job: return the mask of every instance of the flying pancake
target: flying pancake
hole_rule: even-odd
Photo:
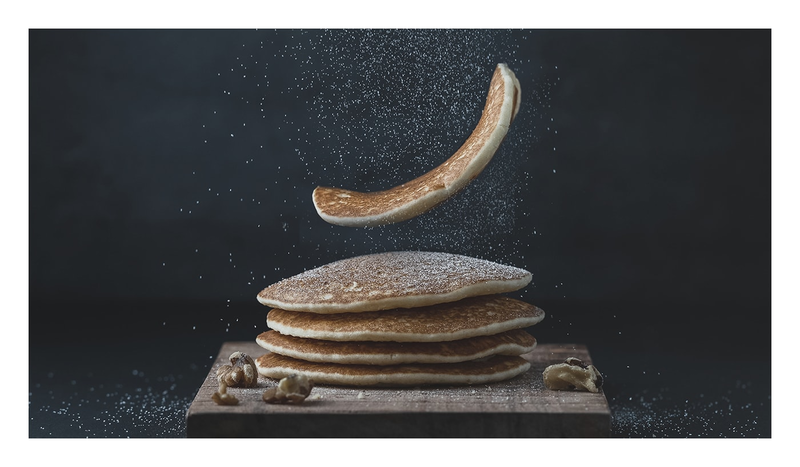
[[[501,295],[468,298],[454,303],[447,303],[412,309],[395,309],[376,312],[329,314],[303,313],[274,309],[267,314],[267,326],[281,334],[304,338],[339,341],[446,342],[480,336],[486,336],[535,325],[545,317],[544,311],[533,305]]]
[[[303,374],[318,384],[324,384],[354,386],[408,386],[431,385],[470,385],[494,382],[509,379],[530,369],[530,363],[522,357],[498,355],[489,358],[457,363],[387,365],[350,365],[330,363],[318,363],[299,360],[269,352],[257,358],[255,362],[259,374],[269,378],[280,379],[296,373]]]
[[[317,187],[312,195],[314,205],[321,218],[332,224],[356,227],[365,227],[396,223],[415,217],[433,208],[462,189],[480,173],[491,159],[505,137],[511,124],[519,109],[521,101],[521,89],[515,74],[504,64],[498,64],[492,77],[485,105],[479,122],[464,144],[445,162],[422,176],[388,190],[373,192],[359,192],[339,188]]]
[[[447,253],[414,251],[400,251],[359,256],[338,261],[298,274],[266,287],[257,296],[258,301],[263,305],[284,310],[329,314],[369,312],[397,308],[413,308],[455,301],[469,297],[510,292],[523,288],[531,281],[532,275],[526,270],[466,256]]]
[[[274,331],[267,331],[257,337],[256,342],[262,347],[274,353],[297,359],[313,362],[348,364],[391,365],[414,363],[455,363],[483,358],[494,355],[520,355],[533,351],[538,341],[524,330],[518,329],[494,335],[477,337],[448,342],[339,342],[300,338],[284,335]]]

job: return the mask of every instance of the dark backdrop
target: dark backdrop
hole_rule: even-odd
[[[264,329],[265,309],[254,300],[259,289],[284,277],[346,256],[395,249],[437,249],[472,255],[527,268],[534,274],[533,284],[518,294],[549,313],[534,335],[542,342],[581,342],[608,358],[618,382],[640,380],[650,354],[671,356],[674,368],[697,358],[745,363],[769,375],[771,310],[770,295],[770,40],[769,30],[435,31],[107,31],[35,30],[30,32],[30,343],[33,356],[80,345],[123,345],[129,350],[151,340],[181,347],[201,377],[209,357],[223,340],[249,340]],[[319,184],[374,190],[398,184],[439,164],[461,144],[479,117],[492,68],[507,61],[522,82],[523,108],[502,147],[483,174],[455,199],[416,219],[386,228],[352,229],[328,225],[317,217],[309,198]]]

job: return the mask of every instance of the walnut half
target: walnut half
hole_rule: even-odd
[[[245,353],[237,351],[231,354],[229,359],[232,364],[220,366],[217,371],[217,378],[221,385],[223,383],[228,387],[257,387],[258,373],[254,360],[250,356]]]
[[[603,378],[600,372],[592,365],[588,365],[579,359],[574,357],[568,357],[564,363],[551,365],[546,368],[543,373],[544,384],[548,389],[555,390],[584,390],[596,393],[602,386],[603,382]]]
[[[263,400],[268,403],[288,403],[299,404],[303,402],[310,393],[314,385],[313,381],[302,374],[293,374],[280,380],[277,386],[267,389],[262,396]]]
[[[229,358],[231,365],[226,364],[221,366],[217,369],[217,378],[219,385],[219,390],[212,395],[212,400],[219,405],[236,405],[239,401],[234,395],[227,393],[227,387],[257,387],[258,375],[255,363],[251,357],[242,352],[236,351]]]

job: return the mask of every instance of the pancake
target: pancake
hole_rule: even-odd
[[[536,345],[536,339],[525,331],[520,329],[489,336],[483,336],[447,342],[342,342],[300,338],[284,335],[274,331],[268,331],[259,335],[256,340],[260,346],[276,354],[312,362],[349,364],[392,365],[412,363],[455,363],[483,358],[493,355],[520,355],[532,351]]]
[[[267,314],[267,327],[283,334],[297,337],[337,341],[443,342],[489,335],[535,325],[545,317],[544,311],[530,304],[501,295],[474,297],[455,302],[419,308],[386,310],[377,312],[326,314],[303,313],[274,309]]]
[[[257,296],[258,301],[264,305],[285,310],[318,313],[343,313],[366,312],[399,308],[411,308],[456,301],[468,297],[509,292],[524,288],[532,279],[531,273],[526,270],[466,256],[447,253],[412,251],[399,251],[359,256],[341,260],[298,274],[266,287]]]
[[[351,365],[309,362],[295,359],[269,352],[256,359],[256,364],[259,374],[267,378],[280,379],[296,373],[303,374],[318,384],[354,386],[410,386],[433,385],[472,385],[507,380],[530,369],[530,363],[522,357],[498,355],[489,358],[457,363],[386,365]]]
[[[339,188],[317,187],[312,194],[313,203],[320,217],[330,223],[344,226],[365,227],[401,222],[426,212],[455,194],[471,182],[486,166],[504,139],[521,103],[521,92],[518,80],[506,64],[499,64],[494,71],[486,101],[480,120],[472,133],[459,149],[442,164],[420,177],[385,191],[369,192],[360,192]]]

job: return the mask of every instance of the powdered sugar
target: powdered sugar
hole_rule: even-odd
[[[399,307],[422,306],[456,300],[470,296],[508,292],[522,288],[531,280],[531,274],[526,270],[489,261],[456,254],[418,251],[401,251],[359,256],[338,261],[307,271],[283,280],[264,289],[258,296],[260,303],[270,306],[301,311],[314,311],[324,313],[350,311],[371,311]]]

